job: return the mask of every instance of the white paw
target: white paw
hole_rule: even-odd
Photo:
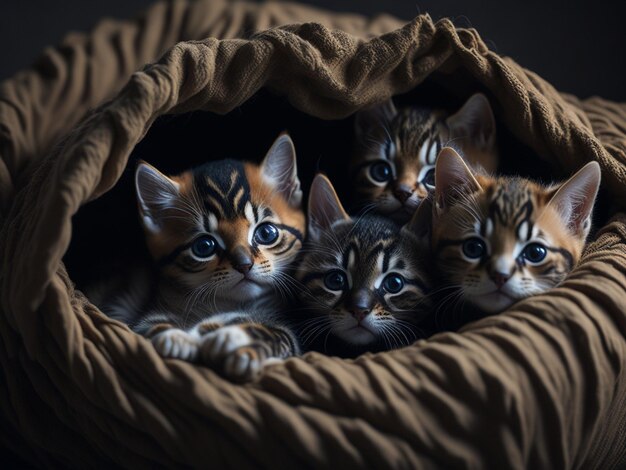
[[[209,363],[218,361],[230,353],[241,347],[251,344],[251,338],[243,329],[238,326],[226,326],[205,335],[201,338],[201,355],[203,360]]]
[[[188,361],[194,361],[197,359],[200,345],[199,340],[197,337],[179,329],[169,329],[154,336],[151,340],[154,347],[161,356],[169,358],[173,358]]]
[[[223,373],[229,379],[237,381],[248,381],[253,379],[262,370],[263,365],[256,352],[253,348],[243,347],[230,353],[224,360]]]

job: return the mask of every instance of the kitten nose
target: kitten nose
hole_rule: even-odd
[[[395,188],[393,192],[395,197],[401,202],[403,203],[412,196],[412,191],[408,186],[401,184]]]
[[[370,294],[367,289],[359,289],[352,295],[349,306],[349,310],[353,317],[358,321],[362,321],[369,313],[371,309],[372,305],[372,298]]]
[[[368,315],[370,310],[367,308],[361,308],[355,307],[351,309],[351,313],[354,318],[358,321],[360,322],[361,321]]]
[[[495,271],[494,271],[490,273],[491,280],[492,279],[498,288],[500,288],[511,278],[510,274],[506,274],[501,272]]]
[[[233,268],[244,275],[248,273],[251,269],[254,263],[251,257],[249,252],[242,246],[237,246],[232,252],[231,261]]]
[[[249,272],[253,265],[252,263],[247,263],[243,264],[239,264],[234,266],[235,269],[239,272],[243,274],[247,274]]]

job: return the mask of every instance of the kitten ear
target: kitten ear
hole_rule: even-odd
[[[317,237],[320,231],[328,230],[334,223],[343,220],[350,220],[349,216],[345,211],[329,179],[324,174],[317,174],[312,183],[309,194],[308,207],[308,232],[312,237]]]
[[[355,131],[357,138],[374,137],[377,130],[383,131],[385,126],[392,121],[397,114],[397,110],[391,98],[388,99],[388,100],[368,108],[363,109],[356,113],[355,118]]]
[[[478,146],[487,149],[495,146],[496,132],[496,128],[495,119],[489,102],[485,95],[481,93],[476,93],[469,98],[459,111],[446,119],[446,122],[451,132],[452,138],[459,137],[467,137]]]
[[[420,204],[408,223],[402,227],[402,230],[411,233],[422,243],[427,247],[430,243],[430,239],[432,231],[433,207],[433,202],[431,197],[426,197]]]
[[[297,169],[295,148],[292,140],[288,134],[282,133],[274,142],[261,164],[261,173],[264,180],[269,184],[275,187],[277,192],[281,194],[292,207],[300,208],[302,200],[302,193],[299,179],[297,173]]]
[[[589,232],[591,225],[591,216],[601,179],[600,165],[596,162],[589,162],[574,175],[559,187],[554,195],[550,200],[548,204],[556,209],[566,223],[569,229],[575,234],[585,239]]]
[[[171,179],[163,174],[154,167],[144,162],[140,162],[135,173],[135,183],[137,196],[142,223],[147,230],[155,233],[160,231],[162,227],[163,211],[174,206],[174,204],[179,195],[180,187],[179,183]]]
[[[458,153],[453,149],[449,147],[444,147],[440,152],[436,160],[435,173],[435,214],[439,215],[445,210],[456,203],[461,196],[473,193],[482,189],[472,172]]]

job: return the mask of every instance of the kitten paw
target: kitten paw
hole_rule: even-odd
[[[197,359],[200,345],[197,337],[178,329],[170,329],[157,334],[150,339],[154,347],[161,356],[168,358],[174,358],[192,362]]]
[[[253,346],[242,346],[225,357],[223,368],[223,374],[231,380],[240,382],[251,381],[267,366],[283,362],[283,359],[277,358],[269,358],[263,359],[256,348]]]
[[[200,349],[200,354],[203,361],[210,364],[220,362],[226,356],[232,352],[251,343],[251,338],[243,329],[238,326],[227,326],[207,334],[202,337]]]
[[[250,347],[244,346],[234,351],[227,356],[224,361],[223,370],[224,375],[231,380],[238,381],[250,381],[262,370],[263,366],[261,361],[255,349]]]

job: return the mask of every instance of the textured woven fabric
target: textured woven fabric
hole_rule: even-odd
[[[58,463],[85,466],[109,461],[128,466],[181,465],[228,467],[276,466],[526,468],[618,468],[626,465],[626,219],[618,211],[587,249],[582,261],[562,287],[519,303],[512,310],[395,351],[342,360],[313,353],[272,367],[255,384],[235,386],[203,367],[158,357],[148,341],[100,313],[74,288],[61,261],[71,238],[72,216],[84,204],[109,190],[117,181],[134,146],[160,114],[202,110],[226,114],[264,86],[285,97],[300,111],[322,118],[344,118],[363,106],[412,89],[426,79],[453,87],[475,82],[491,92],[500,121],[514,136],[556,167],[569,172],[594,159],[602,165],[604,186],[620,211],[626,206],[626,106],[596,98],[584,101],[559,93],[539,76],[488,50],[474,30],[455,29],[452,22],[420,16],[407,25],[386,15],[372,19],[324,12],[294,4],[183,0],[156,4],[134,21],[103,21],[89,35],[73,34],[45,53],[33,67],[0,84],[0,291],[1,441],[34,463]]]

